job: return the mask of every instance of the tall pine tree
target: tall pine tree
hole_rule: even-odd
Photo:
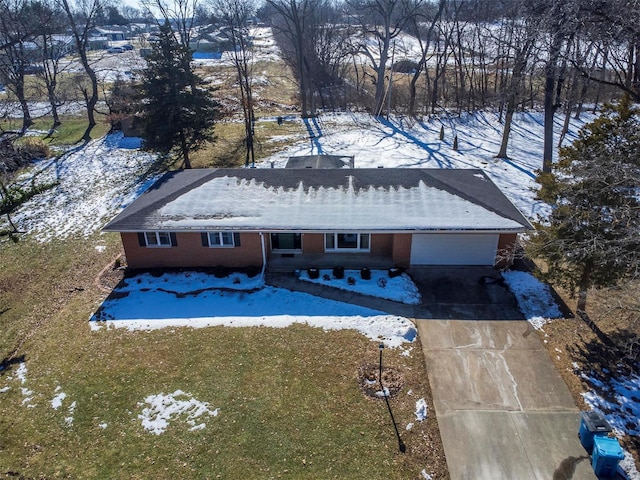
[[[182,158],[185,168],[191,168],[189,154],[213,139],[213,131],[217,109],[217,103],[211,96],[211,91],[203,88],[203,81],[191,68],[191,52],[188,46],[180,44],[176,39],[170,24],[167,20],[160,28],[159,41],[154,45],[150,54],[147,58],[147,67],[144,71],[142,90],[143,130],[144,148],[165,153],[177,152]]]
[[[547,277],[578,296],[577,313],[583,318],[589,320],[585,313],[588,289],[611,287],[631,278],[636,278],[640,272],[640,112],[631,106],[628,99],[624,99],[615,107],[608,107],[599,118],[582,128],[578,138],[571,146],[561,149],[559,162],[554,165],[552,172],[540,174],[537,181],[541,185],[537,197],[553,206],[550,216],[541,221],[528,246],[530,256],[544,259],[547,266]]]

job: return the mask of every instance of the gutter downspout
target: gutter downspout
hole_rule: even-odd
[[[264,236],[263,232],[259,232],[260,237],[261,241],[262,259],[263,263],[262,268],[261,275],[264,281],[264,276],[266,268],[266,250]]]

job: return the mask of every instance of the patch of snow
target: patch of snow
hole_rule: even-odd
[[[422,479],[425,480],[433,480],[433,479],[432,475],[428,474],[424,468],[421,472]]]
[[[248,327],[261,326],[284,328],[296,323],[303,323],[328,330],[355,329],[372,340],[381,341],[390,348],[413,342],[417,334],[415,326],[409,319],[362,307],[268,286],[252,292],[226,290],[234,283],[232,278],[214,280],[211,276],[196,275],[188,273],[167,274],[157,278],[150,275],[129,278],[123,285],[114,290],[116,298],[107,299],[90,320],[91,329],[98,330],[104,326],[137,330],[149,330],[171,327],[202,328],[212,326]],[[207,287],[218,280],[217,288]]]
[[[190,430],[196,430],[206,427],[204,423],[196,425],[195,420],[204,414],[216,417],[219,413],[219,409],[210,410],[208,402],[201,402],[193,398],[193,396],[180,390],[176,390],[174,393],[153,395],[148,396],[144,402],[150,406],[144,408],[142,412],[138,417],[142,422],[143,428],[157,435],[163,433],[169,425],[169,421],[174,417],[182,415],[186,415],[186,422],[191,426]],[[141,403],[139,406],[145,405]]]
[[[76,401],[72,402],[68,409],[68,416],[64,418],[65,422],[65,424],[69,427],[73,425],[74,419],[73,415],[75,411],[76,405]]]
[[[640,436],[640,426],[637,420],[640,416],[640,375],[633,373],[625,373],[619,372],[607,374],[600,374],[596,372],[587,373],[583,372],[579,375],[589,384],[590,390],[582,394],[583,398],[590,408],[605,414],[607,420],[615,430],[621,434]]]
[[[426,420],[427,416],[427,411],[428,409],[427,404],[424,398],[422,398],[417,401],[416,400],[416,405],[415,416],[417,421],[422,421]]]
[[[8,386],[7,386],[5,387],[4,387],[0,389],[0,393],[4,393],[10,390],[12,388]]]
[[[637,470],[633,456],[627,451],[623,449],[624,457],[618,464],[618,471],[625,476],[626,479],[631,480],[640,480],[640,472]]]
[[[52,400],[50,402],[53,409],[56,410],[62,405],[62,401],[66,398],[67,394],[63,392],[59,392],[61,393],[56,394]],[[62,388],[58,386],[55,391],[58,391]]]
[[[414,425],[412,422],[411,422],[406,425],[405,430],[408,431],[412,429]]]
[[[32,397],[33,393],[32,391],[26,388],[22,387],[21,392],[23,396],[22,405],[25,405],[29,408],[33,408],[35,406],[30,402],[34,399]]]
[[[102,253],[106,250],[106,246],[102,245],[97,245],[94,249],[100,253]]]
[[[22,361],[16,370],[14,376],[24,385],[26,382],[27,368],[25,363],[23,362]]]
[[[307,270],[300,271],[298,278],[303,281],[329,286],[343,290],[390,300],[412,305],[418,305],[422,302],[418,289],[410,277],[404,273],[399,276],[391,278],[386,270],[371,270],[371,280],[363,280],[360,276],[360,270],[344,270],[344,278],[340,279],[334,278],[331,269],[320,269],[318,279],[310,278]],[[352,284],[348,283],[351,276],[356,281]]]
[[[401,355],[408,357],[412,356],[411,355],[411,352],[413,348],[414,347],[410,347],[406,349],[404,349],[402,350]]]
[[[387,387],[384,387],[383,390],[377,391],[376,390],[375,395],[382,398],[387,397],[389,397],[390,393]]]
[[[106,429],[108,425],[107,423],[101,423],[97,426],[102,429]]]
[[[527,319],[534,329],[543,331],[543,326],[551,320],[549,319],[544,317],[536,316],[535,317],[531,317]]]
[[[516,297],[520,309],[530,323],[535,329],[542,330],[543,325],[550,319],[563,317],[551,293],[549,286],[540,281],[531,274],[527,272],[517,271],[508,271],[502,273],[503,278]]]

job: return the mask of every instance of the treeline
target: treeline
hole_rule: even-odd
[[[32,124],[25,88],[25,77],[35,69],[50,103],[54,128],[60,121],[57,111],[64,96],[61,87],[62,56],[71,46],[83,67],[83,73],[74,73],[72,89],[85,101],[90,129],[95,123],[95,110],[100,92],[97,77],[88,54],[90,31],[100,24],[120,24],[133,21],[162,22],[169,20],[180,43],[186,43],[197,29],[212,24],[223,26],[234,51],[249,150],[252,146],[253,111],[251,26],[259,21],[271,27],[285,59],[297,78],[299,108],[303,117],[315,115],[318,110],[352,108],[366,110],[377,116],[396,114],[415,115],[497,109],[504,123],[504,140],[498,156],[506,156],[511,118],[519,108],[544,108],[548,125],[559,110],[565,115],[565,129],[572,115],[579,115],[585,105],[596,106],[626,93],[633,100],[640,101],[640,9],[637,1],[621,0],[266,0],[258,5],[252,0],[140,0],[139,9],[129,7],[117,8],[103,0],[54,0],[0,0],[0,80],[19,102],[23,114],[22,131]],[[549,163],[553,146],[550,141],[545,142],[545,165]],[[62,45],[59,35],[66,35],[69,41]]]
[[[350,102],[367,108],[375,115],[387,113],[387,108],[399,113],[428,114],[445,110],[468,111],[494,106],[506,112],[513,106],[536,106],[544,104],[545,96],[551,94],[554,105],[579,110],[586,103],[597,103],[627,92],[635,101],[640,99],[640,3],[623,0],[344,0],[340,2],[309,0],[267,0],[257,15],[273,26],[286,59],[295,70],[301,86],[300,101],[303,114],[314,114],[313,109],[331,105],[330,92],[340,87],[351,92]]]

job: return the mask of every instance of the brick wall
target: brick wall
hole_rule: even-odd
[[[371,245],[370,246],[372,255],[381,256],[391,256],[393,251],[394,235],[392,234],[372,234],[370,240]]]
[[[324,253],[324,234],[318,233],[305,233],[302,237],[302,243],[303,253],[310,254],[319,254]]]
[[[177,247],[145,247],[139,245],[138,235],[134,233],[121,233],[122,240],[128,264],[131,268],[157,268],[194,267],[212,267],[216,266],[235,267],[262,266],[262,253],[259,233],[240,233],[240,247],[213,248],[206,246],[202,246],[201,236],[200,232],[176,233]]]
[[[395,264],[401,267],[407,268],[410,264],[412,234],[394,234],[393,237],[392,259]]]

